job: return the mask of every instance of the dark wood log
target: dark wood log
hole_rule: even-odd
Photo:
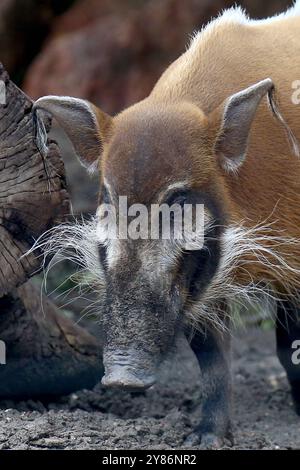
[[[103,371],[100,355],[100,346],[94,337],[64,317],[50,301],[44,299],[44,309],[42,313],[40,294],[30,282],[24,283],[34,273],[40,269],[41,259],[32,253],[24,256],[38,237],[57,222],[63,220],[69,212],[69,199],[65,184],[64,169],[57,144],[53,142],[49,142],[49,153],[45,160],[36,147],[34,135],[31,100],[9,80],[8,76],[0,63],[0,340],[5,342],[7,352],[6,365],[0,365],[0,398],[15,398],[64,394],[80,388],[92,387],[101,378]],[[51,126],[50,119],[47,126],[48,132]]]
[[[96,339],[87,332],[59,313],[56,307],[47,298],[43,298],[43,309],[42,311],[40,291],[30,281],[0,299],[0,337],[6,346],[6,364],[0,366],[0,398],[22,399],[36,397],[45,398],[66,394],[79,389],[92,387],[101,379],[103,372],[101,357],[101,350]]]

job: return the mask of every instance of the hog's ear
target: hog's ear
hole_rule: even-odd
[[[246,155],[248,138],[252,122],[259,104],[262,99],[267,93],[270,94],[273,88],[273,84],[272,80],[268,78],[253,85],[231,96],[225,101],[221,107],[221,124],[218,122],[218,130],[214,148],[216,154],[222,167],[228,171],[235,171],[243,162]],[[213,112],[210,119],[215,119],[217,113]],[[218,112],[220,117],[220,108]]]
[[[112,118],[88,101],[77,98],[61,96],[45,96],[38,99],[33,106],[33,113],[36,125],[36,142],[39,149],[43,154],[47,153],[47,135],[43,121],[37,110],[41,109],[47,112],[55,118],[57,122],[67,134],[81,163],[91,172],[96,170],[98,161],[101,155],[104,141],[108,137],[112,124]]]

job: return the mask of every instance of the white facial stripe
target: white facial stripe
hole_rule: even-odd
[[[116,240],[110,240],[108,244],[106,245],[107,251],[107,263],[108,269],[109,269],[115,266],[120,261],[122,253],[121,245],[120,241],[115,239]]]
[[[111,185],[105,177],[104,176],[103,183],[104,181],[104,185],[107,189],[112,199],[113,196],[113,192],[114,193]]]

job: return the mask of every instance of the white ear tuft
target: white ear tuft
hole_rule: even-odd
[[[70,139],[77,155],[82,164],[89,169],[97,167],[97,161],[100,157],[102,151],[103,139],[105,130],[109,127],[111,118],[89,102],[85,100],[77,98],[62,96],[53,96],[49,95],[38,99],[33,106],[33,113],[35,122],[36,142],[38,147],[42,154],[47,153],[47,135],[43,121],[38,114],[38,110],[41,109],[51,114],[66,133]]]
[[[225,102],[221,127],[215,143],[215,152],[218,157],[221,164],[227,171],[235,171],[241,165],[244,160],[246,155],[249,132],[256,112],[259,104],[263,97],[271,91],[274,86],[271,79],[267,78],[229,97]]]
[[[48,136],[46,128],[43,120],[39,114],[38,109],[33,109],[33,117],[34,125],[35,141],[37,146],[41,154],[44,158],[46,157],[48,153],[48,149],[47,142]]]

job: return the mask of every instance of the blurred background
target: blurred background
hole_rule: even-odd
[[[242,1],[218,0],[46,0],[0,0],[0,59],[15,82],[33,99],[49,94],[70,95],[88,99],[109,113],[113,114],[146,96],[164,69],[184,51],[192,33],[224,9],[239,3],[254,18],[267,17],[283,11],[294,2],[287,0],[246,0]],[[53,133],[60,144],[66,167],[67,180],[75,214],[92,214],[96,208],[98,183],[97,179],[91,179],[77,162],[67,138],[56,128]],[[72,279],[64,282],[72,270],[67,267],[55,271],[50,279],[50,291],[53,285],[62,285],[58,292],[73,288]],[[77,302],[75,310],[82,311],[82,305]]]

